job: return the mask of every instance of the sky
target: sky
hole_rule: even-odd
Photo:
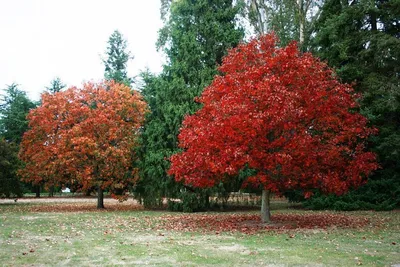
[[[86,81],[98,82],[104,78],[104,66],[102,62],[107,45],[107,40],[114,30],[119,30],[128,42],[128,48],[134,57],[128,64],[128,75],[133,76],[137,75],[146,68],[156,73],[161,71],[163,60],[162,54],[157,52],[155,45],[159,29],[163,26],[160,17],[160,0],[0,0],[0,89],[4,89],[12,83],[17,83],[20,89],[24,90],[32,100],[40,100],[40,94],[50,83],[53,78],[58,77],[69,86],[79,86]]]

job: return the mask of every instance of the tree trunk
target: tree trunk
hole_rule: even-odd
[[[299,44],[301,47],[304,43],[304,30],[305,24],[303,20],[303,18],[300,19],[299,34]]]
[[[50,186],[49,191],[49,197],[53,197],[54,195],[54,186]]]
[[[210,197],[208,192],[206,192],[204,197],[205,199],[205,208],[208,210],[210,208],[210,204],[209,197]]]
[[[97,193],[98,197],[97,205],[97,209],[104,209],[104,199],[103,190],[100,185],[99,187],[98,185],[98,189]]]
[[[35,187],[36,198],[40,198],[40,185],[38,185],[36,186]]]
[[[258,35],[261,35],[265,33],[266,31],[264,27],[265,25],[264,26],[265,20],[264,22],[263,17],[259,7],[259,5],[257,2],[257,0],[252,0],[250,5],[252,10],[255,14],[257,14],[257,24],[255,28],[256,28],[256,31],[258,31]]]
[[[370,15],[371,31],[374,32],[378,31],[377,30],[377,15],[373,10],[372,12],[371,10]]]
[[[262,192],[262,196],[261,215],[261,219],[263,223],[269,223],[270,221],[271,216],[270,211],[270,190],[263,190]]]
[[[297,4],[299,20],[299,43],[300,47],[303,45],[304,41],[305,22],[305,17],[306,15],[304,11],[304,0],[297,0]]]

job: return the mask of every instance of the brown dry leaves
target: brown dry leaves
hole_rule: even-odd
[[[261,223],[259,214],[242,214],[194,214],[179,216],[166,216],[162,217],[158,229],[173,230],[177,231],[190,232],[195,231],[214,232],[218,234],[221,232],[239,232],[247,234],[254,234],[263,231],[274,231],[281,232],[289,230],[314,229],[347,228],[363,228],[371,222],[368,218],[345,215],[330,213],[304,214],[274,214],[272,218],[272,223],[268,224]]]
[[[217,234],[224,232],[254,234],[267,231],[272,232],[280,232],[310,230],[329,230],[337,228],[346,229],[358,229],[369,227],[385,226],[388,222],[384,222],[370,216],[356,215],[343,213],[329,212],[319,212],[305,211],[303,212],[283,213],[277,212],[273,214],[271,223],[267,224],[261,223],[259,214],[242,212],[234,213],[208,213],[186,214],[173,213],[167,214],[154,213],[154,216],[142,216],[136,217],[134,212],[131,217],[126,223],[134,225],[145,230],[170,231],[213,233]],[[137,203],[127,202],[122,203],[114,202],[105,203],[107,209],[97,210],[95,202],[64,202],[62,203],[48,203],[29,205],[16,205],[14,211],[43,212],[116,212],[120,211],[124,212],[144,210],[142,206]]]
[[[63,204],[45,205],[38,205],[30,206],[28,210],[31,212],[99,212],[122,211],[132,211],[143,210],[143,206],[135,204],[131,204],[127,205],[122,203],[110,204],[106,204],[106,209],[97,209],[96,204],[90,203],[61,203]]]

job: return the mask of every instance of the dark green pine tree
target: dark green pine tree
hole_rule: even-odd
[[[344,82],[355,83],[355,88],[364,95],[361,104],[361,110],[379,131],[378,135],[371,139],[370,148],[377,153],[381,167],[370,179],[367,184],[359,189],[339,198],[312,200],[308,203],[327,203],[321,207],[328,206],[339,209],[355,209],[360,208],[389,209],[400,206],[400,66],[400,2],[396,0],[377,0],[373,1],[359,0],[346,1],[340,0],[326,0],[320,17],[316,25],[315,39],[313,41],[313,51],[335,69]]]
[[[0,184],[0,197],[4,196],[8,197],[13,196],[19,196],[22,194],[19,180],[17,176],[16,172],[21,163],[18,158],[18,146],[21,141],[23,135],[29,126],[26,117],[30,109],[34,108],[35,104],[27,97],[26,93],[18,88],[17,84],[12,84],[5,89],[0,104]]]
[[[127,42],[119,31],[115,30],[109,38],[107,48],[105,52],[106,55],[106,59],[102,59],[105,67],[105,80],[113,80],[119,83],[122,83],[128,86],[130,86],[134,79],[128,76],[127,69],[127,65],[130,59],[134,59],[130,51],[127,51]]]
[[[0,107],[0,134],[5,140],[9,142],[13,142],[18,145],[21,141],[23,135],[27,129],[28,123],[26,117],[30,109],[34,108],[36,106],[27,96],[25,92],[19,89],[17,84],[13,84],[4,89],[5,93],[2,97]]]
[[[167,56],[168,62],[159,76],[155,76],[148,73],[143,74],[144,85],[142,92],[152,111],[148,116],[142,137],[140,169],[141,179],[137,187],[137,193],[139,197],[144,199],[144,204],[148,206],[160,205],[163,197],[183,199],[185,212],[198,209],[207,203],[200,204],[201,199],[207,202],[206,198],[199,198],[200,192],[190,188],[186,188],[174,181],[173,177],[169,177],[166,172],[169,168],[168,158],[177,151],[177,138],[182,121],[185,115],[194,113],[200,106],[194,100],[212,80],[217,73],[217,67],[221,62],[228,49],[237,45],[243,39],[243,30],[236,27],[236,19],[239,9],[231,0],[217,0],[213,1],[205,0],[184,0],[172,2],[169,7],[169,13],[164,26],[159,32],[158,48],[163,50]]]
[[[59,77],[55,77],[50,83],[50,86],[45,88],[47,89],[44,91],[50,94],[53,94],[59,92],[66,87],[66,84],[63,83]]]
[[[4,138],[0,138],[0,197],[22,196],[21,188],[20,185],[19,180],[17,176],[17,171],[21,163],[18,158],[18,150],[17,146],[13,143],[7,142]]]

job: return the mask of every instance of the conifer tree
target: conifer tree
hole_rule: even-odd
[[[4,138],[0,138],[0,197],[22,196],[22,194],[20,185],[19,180],[17,174],[17,170],[20,166],[20,162],[17,156],[18,154],[18,147],[13,143],[7,142]]]
[[[0,163],[1,167],[0,182],[0,196],[4,196],[8,197],[12,195],[20,196],[22,194],[19,180],[16,171],[20,165],[20,162],[17,156],[19,145],[22,139],[23,134],[28,130],[28,121],[26,117],[30,109],[34,108],[35,104],[28,97],[25,92],[19,89],[17,84],[13,83],[4,90],[0,104]],[[35,189],[39,195],[39,187]]]
[[[5,92],[0,103],[0,135],[4,137],[6,141],[13,142],[18,145],[21,141],[22,137],[28,126],[28,122],[26,117],[30,109],[34,108],[35,104],[28,98],[25,92],[19,89],[17,84],[13,83],[4,90]]]
[[[144,74],[145,85],[142,92],[150,106],[151,112],[146,121],[142,138],[142,146],[140,166],[141,172],[141,180],[137,190],[138,194],[144,198],[146,206],[160,204],[163,197],[179,197],[183,199],[186,211],[198,209],[201,199],[207,202],[206,198],[200,198],[193,188],[184,188],[182,184],[178,184],[166,172],[170,165],[168,158],[177,151],[177,137],[183,118],[188,114],[193,114],[200,106],[194,100],[212,80],[217,73],[217,66],[222,63],[222,59],[228,49],[237,45],[243,37],[243,31],[236,26],[236,17],[240,8],[233,4],[233,0],[221,0],[211,1],[201,0],[197,1],[183,0],[170,3],[168,16],[165,14],[165,26],[160,30],[158,44],[158,48],[163,50],[168,58],[168,62],[159,76]]]
[[[59,77],[55,77],[50,83],[50,86],[48,87],[46,87],[46,92],[53,94],[59,92],[66,87],[66,84],[63,83]]]
[[[344,82],[355,83],[355,88],[364,95],[361,104],[361,110],[379,131],[378,135],[371,139],[371,148],[377,153],[381,169],[376,172],[365,186],[343,197],[323,201],[317,200],[320,204],[325,201],[326,205],[320,208],[355,209],[362,208],[389,209],[400,205],[400,103],[400,82],[399,78],[400,68],[400,22],[399,18],[400,6],[399,1],[390,0],[378,1],[353,1],[327,0],[316,26],[313,48],[315,54],[327,61],[330,66],[335,67],[338,74]]]
[[[105,66],[105,76],[104,74],[106,80],[113,80],[119,83],[122,83],[128,86],[133,82],[132,78],[128,76],[127,69],[127,64],[129,60],[133,58],[130,51],[127,51],[127,42],[119,31],[115,30],[110,36],[108,41],[108,45],[105,53],[106,53],[107,58],[102,60]]]

